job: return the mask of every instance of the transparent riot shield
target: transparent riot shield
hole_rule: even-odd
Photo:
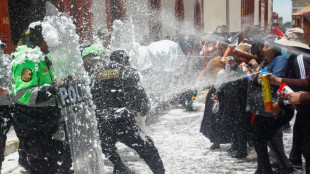
[[[75,31],[75,26],[70,18],[61,15],[52,4],[47,5],[47,9],[51,15],[46,17],[42,23],[42,32],[45,40],[48,44],[54,71],[54,75],[58,85],[58,104],[61,109],[62,116],[65,118],[67,134],[73,160],[73,166],[75,174],[98,174],[104,172],[102,154],[99,142],[97,124],[96,120],[90,92],[88,76],[84,69],[79,49],[79,38]]]

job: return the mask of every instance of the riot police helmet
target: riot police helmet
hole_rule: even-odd
[[[37,22],[35,22],[29,25],[28,43],[29,42],[36,45],[42,41],[43,40],[42,29],[41,23]]]
[[[120,63],[125,62],[123,63],[129,64],[129,56],[126,52],[125,50],[116,50],[112,52],[110,56],[110,60],[115,62]]]
[[[41,51],[45,54],[49,53],[48,46],[44,39],[42,32],[42,28],[41,21],[36,21],[38,22],[34,22],[29,25],[29,32],[28,36],[27,45],[33,48],[37,46],[40,47]]]

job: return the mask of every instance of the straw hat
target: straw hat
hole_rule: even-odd
[[[304,38],[303,36],[304,32],[303,29],[297,28],[290,28],[285,34],[285,36],[280,39],[274,42],[280,45],[293,47],[297,47],[306,49],[310,50],[309,44],[307,42]]]

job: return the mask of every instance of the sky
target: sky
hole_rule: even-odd
[[[273,11],[278,13],[279,15],[283,17],[283,21],[284,23],[290,21],[291,21],[292,9],[292,4],[291,0],[274,0],[273,3]]]

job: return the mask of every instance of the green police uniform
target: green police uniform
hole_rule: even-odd
[[[17,52],[12,54],[12,77],[13,79],[12,90],[14,101],[14,109],[13,124],[17,135],[20,140],[20,144],[23,148],[22,152],[26,156],[21,160],[26,163],[31,173],[44,173],[49,174],[62,173],[59,171],[67,171],[70,169],[72,161],[68,144],[56,139],[53,139],[53,135],[57,132],[60,123],[61,115],[60,109],[56,103],[56,91],[53,85],[54,79],[52,63],[51,63],[49,55],[42,53],[39,47],[32,48],[26,45],[18,47]],[[61,165],[58,164],[59,161]]]
[[[34,132],[43,131],[49,131],[57,126],[61,116],[59,108],[56,105],[56,92],[54,87],[52,84],[54,80],[53,72],[53,68],[48,55],[46,55],[41,52],[39,47],[32,48],[26,45],[18,47],[18,51],[12,54],[12,75],[13,81],[12,88],[13,98],[15,106],[15,113],[13,119],[14,124],[20,129]]]
[[[46,97],[47,101],[39,100],[42,102],[38,102],[38,95],[40,91],[39,88],[45,85],[51,85],[54,80],[53,69],[51,64],[49,55],[45,55],[41,52],[39,48],[37,47],[33,49],[25,45],[18,48],[18,52],[14,53],[13,54],[12,76],[14,82],[12,87],[12,91],[14,96],[14,102],[19,104],[28,106],[32,107],[36,107],[55,106],[55,96],[50,97]]]

